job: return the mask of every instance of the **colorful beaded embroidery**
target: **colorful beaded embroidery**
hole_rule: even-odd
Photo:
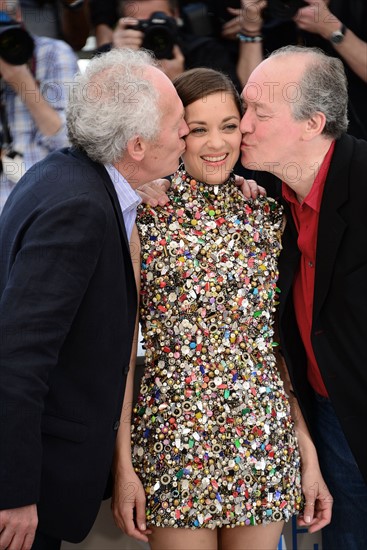
[[[172,179],[169,205],[162,208],[139,207],[138,222],[142,249],[141,298],[141,322],[146,352],[146,368],[133,418],[132,441],[134,466],[146,489],[148,523],[158,526],[198,528],[249,525],[286,520],[303,506],[300,483],[300,460],[288,403],[273,355],[273,318],[277,297],[277,260],[280,250],[282,211],[277,202],[267,198],[246,201],[235,185],[233,176],[222,186],[210,186],[194,180],[180,169]]]

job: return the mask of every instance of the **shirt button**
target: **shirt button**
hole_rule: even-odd
[[[312,263],[314,262],[310,261],[309,260],[308,265],[311,269],[312,268],[314,264]]]
[[[120,421],[116,421],[113,426],[113,430],[116,431],[118,430],[120,425]]]

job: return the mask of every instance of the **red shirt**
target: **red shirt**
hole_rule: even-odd
[[[297,245],[301,253],[300,265],[293,284],[293,297],[296,317],[301,336],[307,355],[307,376],[312,387],[316,392],[324,397],[328,396],[312,347],[311,336],[314,290],[315,269],[318,223],[320,210],[324,187],[335,144],[333,141],[326,155],[310,191],[304,200],[299,204],[295,193],[283,181],[282,188],[282,194],[289,204],[298,233]]]

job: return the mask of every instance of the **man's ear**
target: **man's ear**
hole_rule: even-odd
[[[130,139],[127,144],[127,151],[130,157],[137,162],[141,162],[144,158],[146,151],[146,144],[144,140],[139,136]]]
[[[321,134],[325,126],[326,122],[326,116],[321,111],[317,111],[307,120],[306,124],[304,136],[306,140],[311,139],[316,136]]]

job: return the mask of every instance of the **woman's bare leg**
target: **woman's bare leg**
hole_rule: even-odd
[[[276,550],[278,545],[284,524],[284,522],[275,522],[270,524],[255,526],[249,526],[230,528],[222,528],[220,531],[220,550]]]
[[[152,550],[217,550],[217,529],[214,530],[206,528],[193,530],[181,528],[160,528],[149,526],[150,529],[152,529],[152,533],[149,537],[149,543]]]

